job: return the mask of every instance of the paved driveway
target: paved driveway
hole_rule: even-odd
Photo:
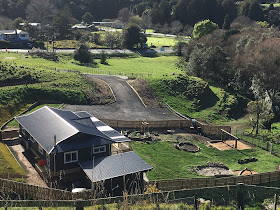
[[[62,108],[66,110],[79,111],[86,111],[96,117],[100,119],[129,120],[144,120],[155,121],[181,119],[175,115],[166,108],[147,108],[143,105],[141,101],[137,95],[130,87],[126,82],[125,78],[123,77],[104,75],[93,75],[91,76],[103,80],[110,85],[116,97],[117,102],[107,105],[94,105],[90,106],[86,105],[67,105]]]

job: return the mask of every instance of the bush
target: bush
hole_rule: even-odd
[[[74,59],[80,62],[81,63],[92,63],[92,60],[93,62],[91,51],[90,53],[89,48],[86,44],[82,43],[81,43],[78,49],[75,50],[74,55]]]

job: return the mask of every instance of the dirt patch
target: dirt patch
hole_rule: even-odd
[[[19,163],[24,169],[26,172],[26,183],[43,187],[47,187],[46,183],[45,183],[34,168],[24,155],[23,156],[24,148],[23,149],[22,145],[19,144],[17,145],[11,146],[9,147],[11,151],[12,152]]]
[[[257,174],[259,173],[255,171],[251,171],[247,170],[243,172],[242,175],[243,176],[255,174]],[[241,170],[233,172],[237,175],[239,175],[241,171]]]
[[[215,176],[230,175],[234,175],[234,172],[228,169],[217,167],[206,167],[204,168],[203,168],[197,171],[198,174],[206,176]]]
[[[86,93],[88,97],[91,101],[91,104],[109,104],[115,102],[115,98],[111,89],[106,82],[103,81],[99,79],[87,76],[86,78],[91,82],[92,82],[93,86],[95,87],[93,91],[87,91]]]
[[[188,142],[184,143],[175,144],[174,147],[179,150],[183,150],[189,152],[197,152],[201,149],[199,147],[195,145]]]
[[[210,142],[213,147],[217,148],[217,149],[222,151],[227,150],[231,150],[235,148],[235,140],[226,140],[228,141],[220,142]],[[237,141],[237,148],[238,150],[251,149],[252,147],[245,143],[241,141]]]
[[[148,84],[145,80],[141,79],[130,79],[126,81],[137,91],[137,92],[142,99],[146,106],[151,107],[149,108],[156,107],[162,107],[160,102],[157,99],[156,95],[153,90]]]

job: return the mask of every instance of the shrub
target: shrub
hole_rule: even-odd
[[[78,49],[75,50],[74,55],[74,59],[80,62],[81,63],[92,63],[92,60],[93,62],[91,51],[90,53],[89,48],[86,44],[82,43],[81,43]]]

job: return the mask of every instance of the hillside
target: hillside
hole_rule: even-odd
[[[247,104],[247,100],[241,97],[226,91],[221,88],[213,86],[209,86],[209,84],[201,79],[195,77],[179,76],[173,78],[153,80],[149,81],[151,86],[159,98],[163,101],[167,103],[173,108],[180,113],[185,115],[205,122],[212,123],[220,124],[227,121],[231,120],[233,118],[238,118],[242,113]]]

